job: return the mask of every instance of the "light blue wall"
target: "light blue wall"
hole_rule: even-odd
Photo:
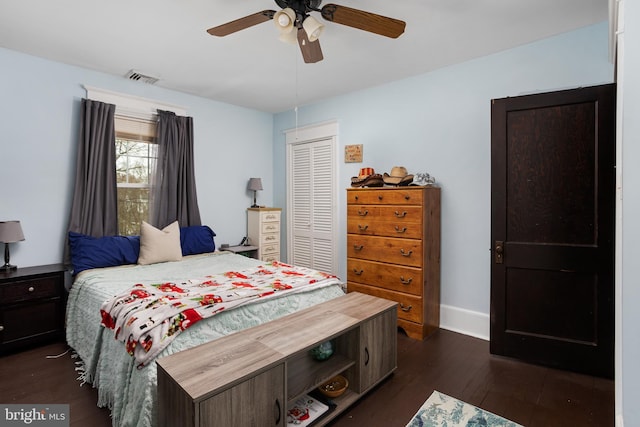
[[[0,139],[0,220],[17,219],[21,221],[26,240],[10,246],[12,265],[25,266],[62,262],[64,239],[73,189],[80,100],[86,96],[83,84],[185,107],[188,115],[194,118],[196,177],[200,210],[203,223],[211,226],[218,235],[216,242],[237,243],[246,233],[246,208],[252,204],[252,195],[246,191],[247,180],[252,176],[262,177],[266,187],[259,195],[261,203],[271,204],[273,172],[272,145],[273,121],[272,114],[255,111],[130,81],[122,78],[50,61],[0,48],[0,128],[2,132]]]
[[[342,188],[348,188],[351,177],[357,175],[359,167],[372,166],[378,173],[389,172],[394,165],[404,165],[411,173],[427,172],[435,176],[442,190],[441,271],[441,303],[488,315],[490,306],[490,99],[612,82],[614,67],[608,61],[607,24],[603,23],[507,51],[364,91],[330,99],[325,102],[298,108],[298,126],[337,119],[339,124],[339,153],[343,153],[344,144],[364,144],[363,164],[346,164],[339,160],[338,179]],[[295,116],[292,111],[276,115],[274,129],[275,205],[285,207],[285,147],[283,131],[295,127]],[[339,275],[346,278],[346,211],[345,192],[341,190],[338,201],[340,262]]]
[[[619,345],[622,357],[616,360],[622,362],[616,377],[617,387],[621,386],[624,421],[624,426],[629,427],[640,425],[640,283],[640,106],[640,24],[640,6],[637,1],[627,1],[623,4],[625,9],[624,26],[624,63],[621,70],[623,92],[620,96],[623,104],[622,127],[622,143],[620,148],[622,153],[622,213],[621,306],[617,308],[622,321],[621,332],[622,339]]]

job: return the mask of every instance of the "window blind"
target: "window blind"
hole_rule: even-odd
[[[115,114],[114,123],[116,135],[119,138],[141,141],[154,142],[156,135],[156,122],[150,119],[143,119]]]

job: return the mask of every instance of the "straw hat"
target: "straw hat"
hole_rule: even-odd
[[[395,166],[391,169],[390,174],[384,173],[383,178],[384,183],[390,185],[407,185],[413,181],[413,175],[408,173],[407,169],[402,166]]]

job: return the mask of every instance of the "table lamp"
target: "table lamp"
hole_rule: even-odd
[[[25,240],[21,226],[19,221],[0,221],[0,243],[5,243],[5,254],[4,256],[5,262],[4,266],[0,267],[0,272],[6,272],[17,269],[17,266],[10,264],[10,260],[9,243],[13,243]]]
[[[254,193],[253,203],[252,208],[256,208],[259,207],[256,202],[256,192],[259,190],[263,190],[261,179],[262,178],[250,178],[248,185],[248,190],[252,190]]]

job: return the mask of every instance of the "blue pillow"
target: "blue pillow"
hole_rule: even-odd
[[[116,266],[128,264],[136,264],[138,259],[140,248],[140,240],[139,236],[107,236],[98,238],[74,232],[69,232],[69,242],[71,251],[71,260],[74,270],[74,275],[79,273],[87,269]]]
[[[214,236],[217,236],[209,226],[189,226],[180,228],[180,238],[182,253],[183,256],[205,253],[215,251],[215,247]]]

